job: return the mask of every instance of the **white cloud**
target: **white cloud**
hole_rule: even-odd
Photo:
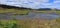
[[[37,9],[40,8],[59,8],[60,6],[60,0],[56,0],[52,3],[47,3],[50,1],[48,0],[0,0],[0,4],[12,5],[12,6],[25,7]]]

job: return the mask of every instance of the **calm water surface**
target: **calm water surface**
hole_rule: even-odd
[[[59,18],[60,16],[60,15],[56,14],[57,13],[52,13],[48,14],[38,13],[31,12],[27,15],[12,15],[8,14],[10,15],[6,14],[0,14],[0,19],[10,19],[14,18],[19,19],[27,19],[25,18],[32,19],[36,18],[43,19],[50,19],[48,20]]]

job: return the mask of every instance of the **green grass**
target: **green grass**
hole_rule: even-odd
[[[11,12],[15,14],[27,14],[32,10],[23,10],[19,9],[21,10],[15,9],[14,8],[12,9],[0,8],[0,13],[7,13]],[[47,11],[36,11],[34,12],[44,13],[48,14],[46,13],[57,12],[55,13],[60,14],[60,11],[56,10],[51,10]]]
[[[12,20],[14,19],[10,20],[2,20],[4,19],[0,20],[0,28],[14,28],[12,27],[19,28],[60,28],[60,18],[56,18],[58,19],[50,20],[51,21],[47,20],[35,19],[31,20],[27,19],[21,20]],[[9,13],[10,12],[18,14],[26,14],[30,12],[30,10],[23,10],[11,9],[5,9],[5,10],[1,8],[0,9],[0,13]],[[36,12],[43,13],[47,13],[45,14],[55,12],[57,12],[55,13],[60,14],[60,11],[52,10],[48,11],[34,11]]]
[[[17,28],[60,28],[60,18],[52,20],[48,21],[50,20],[47,20],[35,19],[31,20],[27,19],[21,20],[12,20],[14,19],[10,20],[2,20],[4,19],[0,20],[0,28],[7,28],[5,27],[10,28],[12,28],[14,25],[14,23],[18,25],[14,26]],[[7,27],[7,25],[8,25],[8,26]]]
[[[0,13],[7,13],[11,12],[9,13],[20,14],[26,14],[31,10],[23,10],[11,9],[4,9],[6,10],[0,9]]]
[[[56,11],[57,14],[60,14],[60,11]]]
[[[16,27],[17,28],[17,25],[15,25],[17,23],[16,20],[0,20],[0,28],[13,28],[13,27]],[[15,26],[14,25],[15,25]]]

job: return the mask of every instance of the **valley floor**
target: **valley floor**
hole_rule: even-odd
[[[38,17],[36,17],[34,19],[30,19],[30,18],[28,19],[28,18],[25,18],[25,19],[20,19],[20,20],[17,20],[16,18],[10,19],[10,20],[7,20],[7,19],[0,19],[0,28],[60,28],[60,18],[56,18],[56,19],[48,20],[48,19],[40,19]],[[2,16],[0,15],[0,18],[2,18],[5,17],[6,15],[12,15],[13,14],[15,17],[16,15],[20,15],[21,17],[22,15],[28,15],[29,12],[35,12],[35,13],[52,14],[52,15],[60,15],[60,11],[56,11],[56,10],[50,10],[50,11],[37,11],[37,10],[16,10],[16,9],[3,9],[3,8],[0,8],[0,14],[7,14]],[[31,14],[31,13],[30,13]],[[33,13],[32,13],[33,14]],[[32,15],[31,16],[32,16]],[[8,17],[8,16],[7,16]],[[54,17],[54,16],[53,16]],[[43,18],[44,18],[44,17]]]

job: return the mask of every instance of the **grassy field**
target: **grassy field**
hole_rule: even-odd
[[[20,10],[12,8],[14,9],[12,9],[0,8],[0,13],[9,13],[20,14],[27,14],[32,10],[25,10],[27,9],[24,10],[20,9]],[[60,14],[60,11],[56,10],[52,10],[46,11],[47,10],[43,11],[36,11],[35,9],[35,12],[46,13],[47,14],[48,13],[57,12],[55,13]],[[33,9],[33,11],[34,11],[34,10]]]
[[[53,13],[51,12],[55,13],[54,12],[58,14],[60,14],[60,11],[56,10],[50,10],[46,11],[35,11],[36,13],[40,12],[38,13],[47,13],[45,14],[49,13]]]
[[[19,24],[18,25],[21,23],[23,23],[22,25],[24,24],[25,26],[24,28],[60,28],[60,19],[50,20],[50,21],[49,20],[39,20],[39,19],[34,19],[34,20],[26,20],[22,22],[18,22]],[[25,22],[25,23],[24,23]]]
[[[40,19],[36,18],[36,19],[29,20],[29,19],[18,20],[14,19],[10,20],[2,20],[4,19],[0,20],[0,28],[60,28],[60,18],[52,20],[46,20],[48,19],[44,20]],[[0,13],[7,13],[11,12],[17,14],[26,14],[32,10],[23,10],[11,9],[6,9],[0,8]],[[34,12],[44,13],[48,14],[46,13],[57,12],[55,13],[60,14],[60,11],[52,10],[48,11],[36,11]]]
[[[19,10],[11,9],[8,9],[4,10],[0,10],[0,13],[9,13],[20,14],[26,14],[30,11],[28,10]]]
[[[12,9],[5,9],[1,8],[3,9],[0,8],[0,13],[9,13],[20,14],[27,14],[27,13],[31,11],[29,10],[24,10]]]
[[[60,28],[60,18],[52,20],[48,21],[50,20],[47,20],[35,19],[31,20],[27,19],[21,20],[12,20],[14,19],[10,20],[0,20],[0,28]]]

